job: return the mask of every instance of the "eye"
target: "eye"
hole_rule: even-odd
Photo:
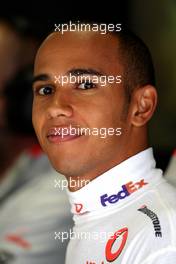
[[[46,87],[43,87],[39,89],[38,90],[38,94],[43,95],[47,95],[52,94],[53,91],[52,87],[48,86],[44,86]]]
[[[82,83],[78,85],[78,89],[86,90],[89,89],[95,88],[95,84],[93,82],[87,81],[86,81],[82,82]]]

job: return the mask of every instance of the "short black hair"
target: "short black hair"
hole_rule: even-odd
[[[121,32],[116,32],[114,33],[117,37],[119,41],[119,45],[118,49],[121,62],[123,66],[124,72],[122,79],[128,100],[130,101],[132,93],[135,88],[139,88],[149,84],[153,86],[155,86],[155,74],[154,67],[151,55],[149,50],[147,46],[143,41],[143,40],[136,35],[131,31],[128,29],[123,29],[123,27]]]
[[[108,31],[107,34],[111,34],[116,36],[119,41],[117,51],[119,55],[120,61],[123,67],[123,71],[122,82],[124,86],[126,95],[128,102],[130,102],[132,93],[134,89],[142,87],[148,84],[155,86],[155,75],[153,63],[151,55],[149,50],[147,46],[141,38],[134,33],[127,27],[122,24],[121,31]],[[80,20],[78,21],[71,21],[75,24],[89,24],[92,28],[95,24],[99,25],[105,24],[108,28],[108,24],[107,22],[87,20]],[[118,23],[113,23],[116,24]]]

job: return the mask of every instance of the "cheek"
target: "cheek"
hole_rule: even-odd
[[[107,104],[107,100],[103,100],[101,101],[97,101],[99,102],[95,105],[90,105],[86,112],[84,109],[84,113],[83,116],[84,116],[86,121],[88,122],[89,126],[94,127],[100,128],[101,127],[113,127],[119,125],[120,121],[121,109],[118,109],[118,106],[115,104],[111,102],[110,103],[108,102]]]
[[[107,91],[105,91],[104,96],[100,99],[102,100],[98,100],[97,107],[97,111],[98,115],[97,116],[106,124],[118,124],[121,118],[120,118],[121,116],[123,104],[123,97],[121,93],[121,89],[118,87],[107,87]]]

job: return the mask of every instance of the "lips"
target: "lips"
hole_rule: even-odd
[[[65,127],[58,126],[60,127],[56,126],[58,127],[53,127],[49,129],[47,134],[47,138],[50,143],[59,143],[67,141],[70,141],[78,138],[82,136],[82,135],[78,133],[78,128],[69,126],[63,126]]]

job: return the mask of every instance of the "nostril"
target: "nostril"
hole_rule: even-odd
[[[54,106],[55,105],[51,106],[47,109],[46,113],[47,111],[47,116],[49,119],[61,117],[72,117],[73,113],[73,110],[71,106],[56,105]]]

